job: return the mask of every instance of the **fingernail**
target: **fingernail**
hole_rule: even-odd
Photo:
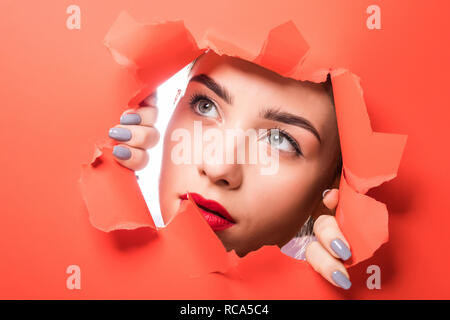
[[[113,155],[122,160],[126,160],[130,158],[131,156],[131,152],[128,148],[120,146],[114,146],[113,151]]]
[[[141,118],[139,114],[129,113],[130,114],[125,114],[121,116],[120,120],[120,124],[127,125],[137,125],[141,123]]]
[[[323,191],[322,195],[323,199],[330,190],[331,192],[331,189],[327,189]]]
[[[351,283],[349,279],[347,278],[345,274],[340,271],[337,270],[332,273],[332,278],[335,283],[342,288],[346,290],[347,290],[351,287]]]
[[[109,137],[121,141],[127,141],[131,139],[131,131],[125,128],[111,128],[109,131]]]
[[[341,259],[345,261],[349,259],[351,257],[351,253],[349,249],[342,240],[337,238],[338,239],[333,240],[330,245],[333,250]]]

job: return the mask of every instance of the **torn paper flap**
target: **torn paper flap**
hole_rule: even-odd
[[[162,83],[201,54],[205,50],[200,50],[191,34],[185,27],[183,21],[168,22],[144,25],[137,23],[130,15],[122,11],[105,37],[104,42],[110,51],[116,62],[128,68],[135,73],[137,79],[143,86],[139,92],[129,102],[130,106],[136,105],[144,99],[151,93]]]
[[[344,263],[348,266],[354,265],[366,259],[370,258],[381,245],[388,241],[388,214],[386,205],[366,195],[357,192],[350,187],[343,176],[340,181],[339,192],[339,201],[335,216],[341,231],[350,245],[352,257]]]
[[[100,145],[96,145],[94,153],[94,159],[88,164],[82,165],[81,175],[79,182],[81,193],[89,213],[89,218],[92,225],[100,230],[107,232],[111,231],[124,229],[128,230],[135,229],[142,227],[150,227],[156,229],[149,211],[145,202],[133,171],[122,166],[115,161],[112,154],[112,139],[111,141]]]
[[[191,277],[197,277],[211,272],[225,273],[231,268],[236,266],[239,259],[234,251],[227,252],[221,241],[215,234],[204,218],[199,209],[193,200],[190,198],[182,202],[178,211],[167,227],[159,230],[159,237],[163,239],[167,249],[177,255],[177,259],[185,262],[182,268],[187,269]]]
[[[345,176],[349,185],[359,192],[365,194],[369,189],[377,186],[384,182],[392,179],[396,176],[407,137],[405,135],[381,133],[373,132],[370,122],[363,96],[362,88],[360,87],[359,78],[347,70],[339,70],[332,73],[332,82],[341,147],[342,153]]]

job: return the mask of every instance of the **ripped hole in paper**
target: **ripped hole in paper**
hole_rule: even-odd
[[[175,157],[180,164],[174,165],[173,159],[162,161],[161,196],[162,217],[170,224],[159,230],[160,237],[176,241],[187,241],[200,262],[188,257],[184,260],[194,264],[192,269],[224,270],[228,263],[223,251],[211,237],[211,229],[206,222],[213,227],[227,249],[235,249],[240,256],[265,244],[287,243],[298,231],[307,215],[299,223],[299,213],[294,211],[295,205],[305,208],[299,212],[313,213],[320,203],[323,189],[339,185],[339,203],[336,209],[336,219],[341,230],[351,246],[352,260],[346,264],[353,265],[370,257],[388,238],[387,211],[384,205],[365,195],[369,189],[395,177],[407,136],[372,132],[358,78],[347,70],[326,68],[302,68],[309,46],[291,21],[284,23],[270,31],[260,53],[256,56],[243,50],[230,39],[221,39],[210,34],[205,38],[206,48],[199,48],[182,21],[142,25],[123,12],[108,33],[105,42],[118,63],[130,69],[143,86],[130,101],[129,106],[136,106],[143,100],[165,79],[207,50],[206,60],[196,65],[198,75],[191,88],[181,99],[168,130],[172,133],[179,128],[177,139],[166,140],[168,147],[175,147],[180,141],[191,141],[193,145],[202,146],[203,129],[218,129],[208,131],[211,158],[221,153],[212,150],[227,150],[231,147],[215,142],[225,129],[256,128],[265,130],[266,134],[257,135],[258,146],[276,145],[280,161],[265,164],[279,164],[275,176],[270,171],[260,172],[257,167],[245,163],[216,165],[212,162],[203,162],[196,151],[189,155],[193,162],[183,164],[183,157]],[[80,183],[92,224],[99,229],[105,231],[154,227],[148,208],[155,207],[155,185],[149,190],[145,181],[157,182],[155,171],[148,175],[138,171],[139,178],[111,160],[110,145],[105,148],[97,147],[92,164],[84,165]],[[316,83],[327,81],[327,74],[331,75],[336,119],[339,134],[336,145],[340,142],[343,162],[341,180],[330,181],[324,178],[337,169],[329,159],[338,153],[330,152],[325,156],[322,146],[333,145],[327,122],[334,110],[319,107],[330,106],[330,94]],[[294,90],[295,80],[312,81],[300,90]],[[292,213],[286,219],[274,219],[274,212]],[[319,157],[329,160],[326,168],[317,169]],[[156,225],[161,227],[162,219],[158,220],[158,210],[151,209]],[[316,197],[316,204],[296,198],[296,192],[301,192],[308,201]],[[192,196],[190,206],[182,205],[189,192],[198,194]],[[206,214],[200,214],[192,199],[196,198]],[[264,150],[271,160],[275,154],[273,147]],[[252,63],[234,58],[241,57],[266,69],[256,69]],[[259,250],[261,257],[271,250]],[[142,200],[142,193],[146,198],[148,205]],[[285,226],[290,232],[280,232]],[[102,193],[97,193],[100,184]],[[308,108],[312,104],[318,108]]]

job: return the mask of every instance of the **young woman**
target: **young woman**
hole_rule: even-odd
[[[348,259],[351,255],[348,244],[339,229],[332,213],[337,204],[340,169],[340,154],[339,139],[330,81],[323,83],[302,82],[284,77],[250,62],[208,51],[197,59],[190,72],[186,91],[179,101],[167,129],[164,141],[163,162],[160,179],[160,202],[163,218],[166,223],[170,221],[189,192],[207,220],[227,250],[235,250],[238,255],[242,256],[265,245],[285,246],[301,232],[308,234],[308,225],[313,230],[317,241],[306,243],[305,257],[314,269],[335,285],[347,289],[351,286],[346,269],[340,261]],[[172,158],[180,140],[174,139],[180,131],[190,133],[194,136],[199,125],[205,131],[212,129],[224,135],[233,130],[258,130],[257,146],[266,146],[268,158],[277,156],[277,169],[275,174],[261,174],[262,163],[206,161],[178,163]],[[160,137],[153,125],[156,121],[157,111],[153,97],[148,97],[137,111],[125,111],[120,120],[120,124],[110,129],[109,136],[120,142],[114,149],[113,153],[120,164],[133,170],[139,170],[148,163],[147,149],[155,145]],[[213,143],[213,151],[226,153],[237,151],[239,144]],[[205,148],[211,148],[211,144],[203,141]],[[247,145],[246,152],[252,152]]]

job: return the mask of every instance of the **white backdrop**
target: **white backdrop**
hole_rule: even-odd
[[[136,175],[139,177],[138,182],[147,205],[152,215],[154,222],[157,227],[163,227],[164,225],[161,214],[159,202],[159,194],[158,190],[159,176],[161,168],[163,143],[165,131],[171,116],[175,108],[175,100],[177,92],[180,88],[182,96],[187,84],[187,78],[190,64],[189,64],[160,86],[157,90],[157,96],[158,118],[155,127],[160,131],[160,140],[156,146],[148,150],[149,156],[149,162],[145,168],[136,172]]]

